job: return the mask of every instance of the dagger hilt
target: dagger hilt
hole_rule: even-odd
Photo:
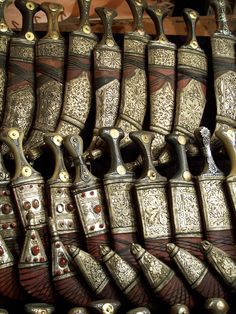
[[[54,171],[52,176],[48,181],[49,185],[50,183],[59,182],[63,182],[65,183],[70,181],[69,175],[65,165],[63,156],[62,147],[63,138],[58,134],[56,133],[46,133],[48,134],[44,135],[44,139],[45,143],[49,146],[53,153],[55,164]]]
[[[154,132],[144,131],[134,131],[136,132],[131,132],[129,136],[139,147],[142,155],[143,163],[143,170],[140,178],[138,179],[145,180],[143,179],[150,181],[148,182],[153,182],[157,180],[157,178],[162,179],[160,178],[164,179],[164,177],[160,176],[156,170],[152,160],[151,153],[151,148],[152,142],[155,137],[155,133]]]
[[[186,153],[186,147],[187,141],[185,136],[177,134],[178,133],[173,133],[166,136],[167,141],[172,145],[176,154],[178,165],[178,170],[177,172],[172,179],[177,180],[184,181],[190,181],[192,177],[190,172],[189,170],[187,158]]]
[[[186,24],[187,30],[187,37],[186,42],[184,46],[190,47],[194,49],[200,49],[200,47],[199,47],[196,35],[196,25],[199,18],[199,16],[198,12],[192,9],[186,8],[185,8],[183,12],[183,17]]]
[[[73,158],[76,171],[76,175],[73,184],[75,185],[83,182],[83,183],[87,184],[88,182],[97,181],[97,178],[91,174],[87,167],[83,157],[83,142],[82,138],[78,135],[68,135],[64,140],[64,145],[71,157]]]
[[[202,152],[205,159],[205,163],[203,172],[201,173],[204,174],[210,174],[212,175],[221,174],[221,172],[216,165],[213,159],[210,146],[211,138],[211,134],[209,130],[205,127],[200,127],[194,131],[195,138],[196,138],[200,148]]]
[[[36,41],[37,37],[34,31],[33,19],[35,14],[38,12],[40,5],[32,1],[20,0],[15,0],[15,5],[21,13],[23,18],[22,30],[19,34],[18,38],[23,38],[29,41],[30,42]]]
[[[127,171],[124,165],[119,146],[120,144],[121,139],[124,137],[124,133],[122,129],[118,128],[106,127],[99,129],[99,134],[102,139],[108,144],[110,152],[111,161],[110,168],[108,172],[110,174],[125,175]]]
[[[98,15],[101,19],[103,26],[104,30],[103,31],[103,36],[100,42],[97,46],[97,47],[104,46],[111,48],[117,47],[117,45],[115,41],[113,36],[112,29],[113,19],[117,16],[117,12],[114,10],[105,8],[97,7],[99,8],[95,8],[95,10]]]
[[[91,33],[91,28],[89,20],[89,13],[91,4],[91,0],[77,0],[79,8],[80,14],[80,22],[78,28],[79,33],[81,31],[87,34]]]
[[[137,32],[141,34],[143,34],[145,33],[143,23],[143,14],[147,4],[146,0],[126,0],[132,12],[134,21],[133,32]]]
[[[6,8],[14,1],[12,0],[2,0],[0,3],[0,32],[1,34],[12,35],[13,33],[11,29],[8,26],[5,19],[5,14]]]
[[[216,34],[219,33],[225,35],[232,35],[230,30],[229,30],[227,17],[226,14],[226,7],[225,0],[211,0],[210,3],[210,7],[211,5],[215,12],[216,21],[218,30],[214,33]]]
[[[15,172],[14,176],[11,181],[14,181],[20,179],[28,181],[33,175],[38,177],[42,177],[41,176],[38,172],[33,169],[26,159],[23,150],[22,145],[24,136],[24,132],[20,131],[19,129],[13,128],[2,128],[1,132],[0,133],[0,140],[6,143],[7,146],[9,147],[13,154],[15,163]]]
[[[168,9],[164,8],[155,8],[150,6],[146,8],[146,10],[149,16],[150,16],[154,23],[156,32],[156,40],[161,42],[164,43],[169,42],[166,36],[164,31],[163,22],[165,18],[168,14]]]
[[[63,37],[60,33],[58,20],[59,16],[63,13],[64,9],[65,8],[61,5],[56,3],[43,2],[40,6],[41,10],[44,11],[47,17],[48,21],[48,28],[47,33],[44,37],[44,39],[61,40],[63,39]]]
[[[223,143],[230,159],[231,163],[231,168],[230,172],[227,177],[236,177],[236,132],[234,129],[230,129],[226,131],[225,131],[221,129],[215,132],[216,135]]]

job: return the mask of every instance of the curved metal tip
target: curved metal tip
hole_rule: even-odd
[[[201,244],[203,251],[207,252],[208,251],[211,249],[212,245],[209,241],[204,240],[204,241],[201,242]]]
[[[108,254],[110,251],[111,253],[111,248],[107,247],[109,246],[104,245],[100,245],[99,249],[100,247],[100,252],[102,256],[104,256]]]
[[[68,245],[67,248],[69,253],[72,255],[76,252],[79,248],[74,245]]]
[[[226,314],[228,312],[229,308],[229,306],[226,301],[222,298],[212,298],[207,300],[206,299],[205,305],[205,309],[210,313],[221,314],[219,313]]]
[[[172,243],[168,243],[166,246],[167,251],[169,254],[173,252],[175,250],[176,246],[176,245]]]
[[[171,307],[171,311],[170,314],[188,314],[190,313],[188,307],[186,305],[182,304],[175,304],[175,305]]]

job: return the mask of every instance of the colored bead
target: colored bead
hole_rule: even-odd
[[[67,209],[70,213],[71,212],[75,209],[74,208],[73,204],[67,204]]]
[[[31,237],[32,241],[33,240],[36,238],[35,234],[32,234]]]
[[[94,191],[92,191],[91,190],[90,195],[94,195]]]
[[[8,223],[2,225],[3,230],[4,229],[6,229],[10,226],[7,224]]]
[[[33,208],[37,209],[39,206],[39,201],[36,199],[35,198],[32,202],[32,204]]]
[[[104,228],[104,224],[100,224],[99,226],[100,228]]]
[[[56,270],[55,273],[56,276],[58,276],[62,274],[62,272],[60,270]]]
[[[86,193],[84,192],[82,192],[82,197],[85,197],[86,195]]]
[[[12,225],[11,226],[13,229],[16,228],[17,224],[14,222],[10,224]]]
[[[40,262],[43,262],[41,263],[45,262],[45,258],[43,257],[41,257],[40,260]]]
[[[90,231],[93,231],[95,228],[95,226],[91,226],[90,229]]]
[[[29,201],[27,201],[23,203],[23,207],[25,210],[29,210],[31,207],[31,205]]]
[[[68,262],[67,261],[64,257],[61,257],[59,260],[59,266],[63,268],[67,265]]]
[[[33,260],[34,262],[38,262],[38,258],[36,256]]]
[[[40,251],[39,246],[35,245],[37,246],[33,246],[31,249],[31,253],[35,256],[38,255]]]
[[[67,268],[66,268],[62,271],[66,274],[67,273],[69,273],[69,269]]]
[[[2,206],[2,210],[3,214],[9,214],[12,210],[12,206],[9,204],[5,204]]]
[[[100,205],[96,205],[93,209],[96,214],[99,214],[100,213],[102,209]]]

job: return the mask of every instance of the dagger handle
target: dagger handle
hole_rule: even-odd
[[[211,0],[210,2],[210,6],[214,9],[216,18],[217,28],[218,28],[216,32],[216,33],[220,33],[224,35],[232,35],[230,30],[229,30],[227,18],[226,13],[226,5],[225,0]]]
[[[183,12],[183,17],[186,24],[187,30],[187,36],[185,46],[188,46],[194,49],[200,48],[199,47],[196,35],[196,25],[198,20],[199,20],[199,13],[191,9],[185,8]]]
[[[143,170],[140,178],[138,179],[145,179],[149,181],[150,182],[156,181],[158,176],[162,177],[157,172],[153,163],[151,155],[151,148],[152,142],[155,137],[155,136],[154,132],[142,131],[135,131],[137,132],[132,132],[130,133],[130,137],[138,146],[141,152],[143,160]]]
[[[144,33],[143,18],[143,14],[145,9],[147,5],[146,0],[126,0],[128,4],[133,15],[134,23],[134,27],[133,32]]]
[[[80,14],[80,23],[78,27],[78,31],[82,31],[87,34],[87,33],[92,31],[91,30],[89,19],[89,13],[91,4],[91,0],[77,0],[79,8]]]
[[[175,180],[186,181],[190,181],[191,179],[191,174],[189,170],[187,158],[186,153],[186,148],[185,146],[187,142],[185,136],[181,135],[176,134],[178,133],[173,133],[168,135],[167,135],[166,139],[172,146],[175,152],[177,159],[178,166],[178,170],[177,173],[171,178]]]
[[[60,33],[58,21],[59,16],[63,13],[64,9],[62,5],[54,3],[44,2],[40,5],[41,10],[44,11],[47,17],[48,21],[48,29],[47,33],[44,37],[44,39],[51,39],[56,40],[63,39],[62,35]]]
[[[95,10],[98,15],[101,19],[103,26],[103,36],[100,42],[97,46],[97,47],[102,46],[114,47],[117,46],[117,45],[114,39],[112,31],[112,27],[113,19],[117,16],[117,12],[115,10],[99,7],[97,8],[95,8]]]
[[[36,3],[32,1],[22,0],[15,0],[15,5],[21,13],[23,17],[22,28],[21,33],[20,31],[19,37],[22,38],[26,39],[31,42],[36,40],[36,36],[34,32],[34,27],[33,20],[34,16],[37,12],[39,9],[39,4]]]
[[[166,17],[167,17],[168,13],[168,9],[154,8],[149,6],[149,7],[146,8],[146,10],[149,16],[150,16],[154,23],[156,32],[156,36],[155,40],[159,41],[163,43],[169,42],[168,41],[168,39],[167,39],[164,31],[163,22]]]

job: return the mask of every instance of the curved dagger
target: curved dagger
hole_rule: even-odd
[[[63,11],[63,6],[53,3],[45,2],[41,4],[40,8],[46,13],[48,21],[48,30],[46,35],[41,39],[40,39],[36,45],[36,79],[37,109],[34,124],[29,137],[24,147],[25,153],[33,160],[37,159],[42,153],[41,149],[44,144],[43,137],[44,133],[49,132],[54,132],[56,129],[62,106],[63,96],[64,70],[65,48],[64,38],[60,34],[58,23],[58,17]]]
[[[57,127],[56,132],[61,134],[63,137],[71,134],[79,134],[84,127],[86,121],[91,107],[92,101],[92,53],[97,41],[96,35],[91,32],[91,27],[89,21],[89,11],[91,3],[91,0],[78,0],[78,3],[80,11],[80,23],[77,30],[70,33],[69,38],[69,42],[67,62],[67,71],[63,107],[58,126]]]
[[[9,53],[9,45],[10,39],[13,35],[13,33],[9,28],[5,20],[5,12],[7,8],[13,1],[11,0],[4,0],[0,2],[0,60],[1,58],[0,66],[0,82],[1,86],[0,91],[0,121],[1,123],[3,118],[5,107],[6,90],[7,82],[7,67],[6,65],[7,61],[7,57]]]
[[[207,59],[205,54],[198,44],[196,36],[196,24],[199,18],[199,16],[197,12],[191,9],[185,9],[183,15],[188,31],[186,43],[178,49],[177,80],[177,89],[175,117],[172,131],[185,136],[188,140],[187,150],[191,154],[196,154],[197,150],[196,146],[194,145],[194,131],[200,124],[205,106],[206,100],[206,90],[207,68]],[[163,162],[169,161],[170,157],[167,150],[160,156],[159,160]]]
[[[70,189],[72,185],[72,181],[66,168],[64,162],[62,147],[62,143],[63,139],[59,134],[55,133],[48,133],[44,135],[44,141],[49,147],[53,154],[55,162],[54,171],[51,178],[47,182],[47,196],[49,200],[50,206],[50,215],[55,221],[58,233],[60,238],[64,245],[81,245],[81,235],[79,223],[77,217],[76,206],[72,197]]]
[[[118,108],[120,101],[120,86],[121,64],[121,51],[114,39],[112,32],[112,23],[117,14],[116,11],[105,8],[96,8],[95,10],[101,19],[104,28],[102,40],[94,47],[94,78],[95,86],[96,108],[96,114],[95,125],[93,133],[93,137],[89,147],[85,153],[85,155],[92,155],[89,157],[96,158],[101,152],[100,147],[104,145],[103,141],[98,137],[98,132],[101,127],[109,127],[114,125],[117,117]]]
[[[166,251],[166,244],[171,240],[171,229],[170,222],[168,198],[166,186],[167,186],[167,179],[159,174],[156,170],[153,164],[151,154],[151,146],[155,136],[155,132],[142,131],[130,132],[130,138],[139,146],[142,157],[143,170],[140,177],[135,182],[135,191],[137,199],[139,221],[141,222],[142,230],[142,236],[144,240],[144,245],[146,250],[155,256],[166,262],[171,261]]]
[[[210,147],[210,143],[211,135],[209,130],[205,127],[201,127],[195,131],[195,135],[204,158],[204,168],[200,175],[196,179],[197,186],[199,191],[199,197],[205,234],[207,240],[209,241],[226,252],[234,258],[236,258],[235,242],[234,237],[233,225],[229,206],[224,189],[225,176],[217,167],[213,159]]]
[[[6,103],[2,126],[7,127],[15,127],[23,130],[26,138],[28,132],[33,120],[35,108],[35,86],[34,69],[35,55],[34,51],[37,38],[33,29],[33,18],[39,9],[39,5],[31,1],[20,0],[16,0],[15,4],[23,16],[23,20],[22,31],[11,39],[9,51],[8,71],[8,75],[6,95]],[[2,145],[2,152],[5,153],[8,151],[6,145]]]
[[[67,150],[72,157],[73,158],[76,172],[75,178],[73,183],[71,189],[77,208],[80,220],[86,240],[87,251],[100,260],[99,245],[104,244],[106,245],[110,243],[108,232],[109,230],[109,226],[106,217],[107,214],[106,209],[106,205],[104,193],[100,180],[89,171],[82,156],[83,152],[83,139],[78,135],[69,135],[64,140],[64,144]]]

